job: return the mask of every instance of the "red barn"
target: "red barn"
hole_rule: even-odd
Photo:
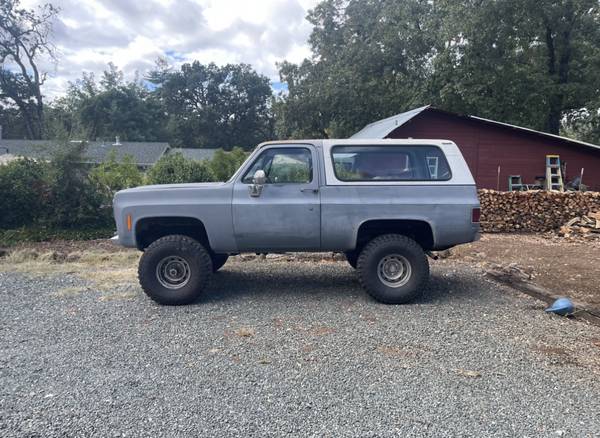
[[[524,184],[533,184],[536,178],[546,174],[545,155],[559,155],[566,171],[563,177],[565,183],[580,175],[582,167],[584,169],[583,184],[594,190],[600,190],[600,146],[563,137],[473,116],[464,116],[425,106],[369,124],[350,138],[399,138],[448,139],[456,143],[464,155],[479,188],[496,189],[498,184],[498,169],[500,165],[500,190],[508,190],[508,175],[520,175]]]

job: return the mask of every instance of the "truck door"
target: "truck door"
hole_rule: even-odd
[[[234,185],[232,212],[234,230],[239,251],[308,250],[320,250],[320,204],[318,162],[316,149],[312,145],[296,144],[267,146],[263,149],[247,170],[239,176]],[[265,180],[261,186],[253,186],[253,178],[257,170],[264,170]]]

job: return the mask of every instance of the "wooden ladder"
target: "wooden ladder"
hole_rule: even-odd
[[[559,155],[546,155],[546,176],[545,185],[546,190],[551,190],[564,191],[564,187],[561,168],[561,163]]]

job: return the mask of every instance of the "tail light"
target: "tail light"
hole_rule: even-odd
[[[472,209],[472,222],[475,223],[479,223],[480,221],[481,213],[481,209],[478,207]]]

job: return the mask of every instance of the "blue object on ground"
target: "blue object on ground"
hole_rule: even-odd
[[[545,309],[545,311],[557,314],[562,316],[566,316],[574,311],[574,306],[571,300],[565,297],[561,297],[556,300],[549,308]]]

